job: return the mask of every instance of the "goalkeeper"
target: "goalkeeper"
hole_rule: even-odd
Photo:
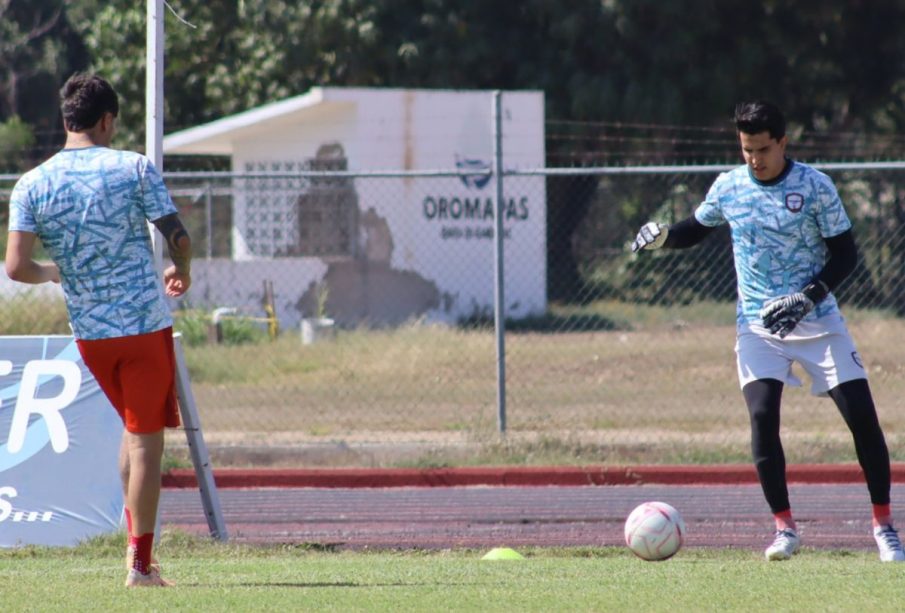
[[[633,251],[667,248],[688,248],[700,242],[719,225],[729,223],[738,285],[736,354],[739,380],[750,416],[752,457],[767,502],[774,515],[776,532],[765,554],[768,560],[786,560],[799,550],[801,541],[790,506],[784,453],[780,438],[780,404],[784,384],[801,385],[790,369],[797,360],[812,379],[811,393],[832,397],[853,436],[857,457],[865,476],[872,505],[873,533],[883,561],[905,561],[905,553],[892,521],[890,506],[890,459],[863,366],[832,292],[856,266],[857,254],[850,223],[831,178],[813,168],[786,157],[785,120],[780,110],[766,101],[743,102],[736,107],[734,120],[745,165],[720,175],[692,216],[671,226],[651,222],[642,227],[631,247]]]

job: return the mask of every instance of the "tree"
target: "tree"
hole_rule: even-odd
[[[0,122],[0,173],[11,173],[27,170],[30,164],[28,159],[22,153],[28,151],[35,145],[35,137],[30,126],[17,116],[14,116],[5,122]]]
[[[204,3],[170,3],[185,23],[168,12],[166,16],[165,121],[167,131],[184,128],[303,92],[315,84],[349,83],[348,74],[355,71],[351,64],[368,64],[371,51],[367,46],[371,30],[368,14],[374,10],[369,2],[340,0],[305,2],[250,0],[238,3],[228,0],[214,0]],[[145,10],[131,0],[86,1],[70,9],[77,19],[86,42],[94,51],[93,69],[108,77],[127,103],[121,111],[121,139],[138,148],[143,130],[145,39]]]
[[[211,0],[207,2],[170,1],[171,6],[190,26],[166,12],[165,127],[169,133],[303,92],[316,85],[421,87],[544,90],[547,118],[569,122],[548,129],[547,155],[552,164],[593,165],[675,160],[709,162],[739,159],[729,121],[734,103],[741,98],[771,98],[787,111],[793,137],[792,154],[805,160],[903,157],[905,142],[897,136],[905,127],[905,39],[898,30],[905,19],[905,0],[855,0],[839,3],[727,0],[483,0]],[[42,129],[57,122],[54,96],[21,95],[23,76],[36,69],[48,84],[78,63],[79,46],[64,36],[72,24],[91,54],[91,67],[109,78],[123,97],[118,145],[142,148],[144,124],[145,3],[132,0],[0,0],[0,120],[19,110],[23,120]],[[565,287],[574,288],[582,279],[571,251],[575,232],[595,210],[590,180],[572,193],[556,193],[567,181],[549,182],[549,219],[569,232],[549,235],[550,259]],[[620,223],[644,217],[659,205],[638,192],[622,203]],[[640,138],[620,133],[617,148],[606,129],[635,124],[645,131]],[[684,125],[725,131],[689,138],[681,136]],[[30,92],[38,91],[38,75],[32,77]]]
[[[67,2],[63,0],[0,0],[0,121],[18,117],[29,125],[37,137],[33,143],[40,146],[40,150],[19,152],[25,160],[35,161],[40,158],[46,147],[61,140],[57,92],[64,79],[72,72],[84,66],[86,58],[84,48],[68,23],[65,10]],[[23,127],[16,124],[15,131]]]

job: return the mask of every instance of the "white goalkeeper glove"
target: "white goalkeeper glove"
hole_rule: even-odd
[[[637,252],[643,249],[658,249],[663,246],[667,238],[669,230],[667,225],[654,222],[648,222],[641,228],[632,244],[632,252]]]
[[[827,296],[829,290],[826,284],[818,280],[805,287],[802,291],[778,297],[767,301],[763,306],[759,314],[763,322],[763,326],[769,330],[771,334],[776,334],[783,340],[815,306]]]

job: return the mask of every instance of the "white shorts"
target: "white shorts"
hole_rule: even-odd
[[[858,379],[867,379],[867,374],[853,341],[840,314],[834,314],[809,322],[803,322],[785,339],[780,339],[758,324],[744,324],[739,326],[736,347],[739,382],[742,388],[752,381],[763,379],[775,379],[792,386],[801,386],[802,382],[792,372],[792,362],[798,362],[812,379],[811,393],[820,396],[842,383]]]

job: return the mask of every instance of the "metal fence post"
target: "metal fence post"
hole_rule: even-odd
[[[506,433],[506,387],[505,364],[505,312],[504,289],[504,196],[502,137],[502,124],[501,91],[495,90],[493,94],[493,176],[496,189],[495,194],[494,221],[495,225],[494,238],[494,273],[495,281],[494,304],[494,319],[496,340],[498,429],[501,434]]]
[[[209,181],[205,186],[205,221],[207,237],[206,256],[206,260],[211,260],[213,255],[213,231],[212,208],[212,185]]]

